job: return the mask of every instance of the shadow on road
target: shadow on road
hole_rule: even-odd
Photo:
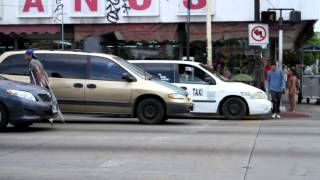
[[[27,128],[23,128],[7,127],[6,129],[0,130],[0,133],[32,133],[36,132],[51,131],[56,129],[53,127],[32,127],[32,126]]]
[[[138,122],[140,121],[135,120],[129,121],[131,120],[66,120],[66,123],[69,124],[102,124],[123,125],[129,125],[146,126],[151,126],[153,125],[142,124]],[[171,126],[179,125],[179,126],[183,125],[187,125],[194,124],[191,122],[185,122],[171,121],[169,120],[160,124],[155,124],[155,126],[160,126],[164,125],[168,126],[173,125]],[[56,123],[61,123],[59,122],[58,122]]]

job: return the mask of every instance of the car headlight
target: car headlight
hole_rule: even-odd
[[[36,101],[36,99],[33,94],[30,93],[25,91],[15,90],[10,89],[6,91],[11,95],[15,96],[31,101]]]
[[[167,96],[171,99],[184,99],[188,97],[182,94],[170,94]]]
[[[267,93],[261,92],[258,92],[254,93],[251,97],[251,98],[256,99],[268,99],[267,95],[265,94]]]

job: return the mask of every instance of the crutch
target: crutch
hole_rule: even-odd
[[[62,114],[58,105],[58,102],[51,88],[51,87],[45,78],[44,77],[46,85],[45,86],[47,87],[44,87],[48,89],[53,100],[55,107],[56,105],[57,111],[57,119],[63,121],[61,122],[65,123],[64,118]],[[30,72],[32,79],[34,83],[34,85],[37,85],[36,82],[34,75],[31,69]],[[48,119],[52,126],[53,124],[53,119],[49,118],[51,119]]]

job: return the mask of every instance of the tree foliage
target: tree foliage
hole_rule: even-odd
[[[313,52],[315,53],[310,52],[309,53],[305,53],[303,57],[304,57],[304,64],[307,65],[311,65],[315,63],[317,59],[320,59],[320,53],[318,52],[319,53]],[[308,40],[306,44],[309,46],[320,46],[320,40],[317,34],[315,32],[313,36],[310,40]]]

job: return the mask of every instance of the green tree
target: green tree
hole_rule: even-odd
[[[306,53],[303,55],[304,59],[304,64],[307,65],[311,65],[315,63],[317,59],[320,59],[320,52],[316,53],[317,52],[308,52],[310,53]],[[306,44],[309,46],[320,46],[320,39],[319,39],[317,34],[315,32],[313,36],[310,40],[308,40]]]
[[[290,51],[292,50],[285,50],[284,55],[284,64],[289,65],[287,66],[292,67],[296,65],[296,64],[300,64],[299,57],[297,53],[295,52]]]

